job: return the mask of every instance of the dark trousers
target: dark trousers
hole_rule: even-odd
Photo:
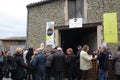
[[[46,80],[50,80],[51,68],[50,67],[46,67]]]
[[[79,69],[77,72],[77,80],[81,80],[82,72],[83,71]]]
[[[32,80],[35,80],[35,75],[36,71],[32,71]]]
[[[99,72],[99,80],[107,80],[107,71],[100,69]]]
[[[117,76],[117,80],[120,80],[120,75],[115,75]]]
[[[71,68],[69,65],[68,70],[68,80],[75,80],[76,76],[76,73],[75,68]]]
[[[46,80],[46,71],[44,70],[40,70],[42,71],[36,71],[35,76],[35,80]]]
[[[4,73],[3,75],[2,70],[0,70],[0,80],[2,80],[4,76]]]
[[[80,70],[80,65],[81,64],[77,63],[76,70],[76,76],[77,80],[81,80],[82,72],[82,70]]]
[[[31,77],[32,73],[30,69],[27,69],[27,73],[26,74],[27,80],[31,80]]]
[[[73,72],[69,72],[68,75],[68,80],[75,80],[75,73]]]
[[[55,71],[54,74],[54,80],[64,80],[64,75],[63,71]]]
[[[81,80],[87,80],[88,70],[82,70],[82,75]]]
[[[0,80],[4,79],[3,78],[3,74],[1,72],[0,74]]]
[[[75,76],[68,76],[68,80],[75,80]]]

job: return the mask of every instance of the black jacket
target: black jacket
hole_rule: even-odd
[[[80,64],[80,54],[81,50],[78,50],[76,54],[76,63],[79,64]]]
[[[16,73],[12,73],[11,75],[14,80],[18,80],[16,79],[23,80],[25,77],[25,70],[24,69],[26,66],[24,62],[23,56],[19,54],[16,54],[14,55],[16,60],[17,65],[17,69]]]
[[[56,71],[64,71],[65,60],[65,56],[64,53],[63,53],[59,51],[57,51],[57,52],[53,54],[53,69]]]
[[[71,77],[72,74],[75,75],[76,63],[76,56],[73,54],[69,55],[68,56],[66,59],[67,67],[68,75],[70,75]]]
[[[109,69],[108,62],[108,54],[105,50],[104,52],[100,53],[97,58],[99,61],[99,68],[105,71],[107,71]]]

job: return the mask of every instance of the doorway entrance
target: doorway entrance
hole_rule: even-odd
[[[72,48],[75,53],[77,50],[77,46],[80,45],[82,46],[86,44],[90,46],[90,50],[97,49],[97,26],[92,26],[94,27],[85,27],[81,28],[67,29],[59,30],[61,35],[61,47],[62,47],[64,52],[65,52],[67,48]]]

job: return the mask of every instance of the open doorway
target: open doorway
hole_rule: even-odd
[[[69,29],[59,30],[61,35],[61,47],[62,47],[64,52],[65,52],[67,48],[73,48],[74,52],[78,51],[77,50],[77,46],[80,45],[82,46],[86,44],[90,46],[90,50],[97,49],[97,27],[85,27],[81,28]]]

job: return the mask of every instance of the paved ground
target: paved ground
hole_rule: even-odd
[[[3,78],[3,80],[13,80],[10,78]]]

